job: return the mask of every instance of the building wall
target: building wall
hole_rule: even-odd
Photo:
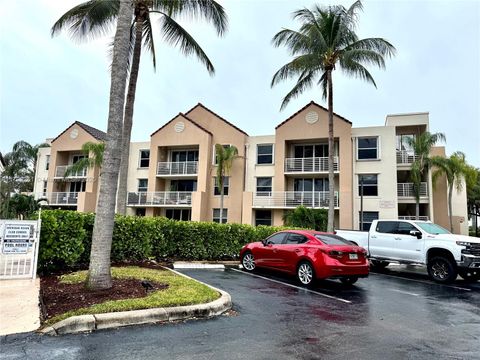
[[[140,168],[140,150],[150,150],[150,142],[132,142],[130,145],[130,153],[128,169],[127,188],[127,192],[138,192],[138,183],[139,179],[149,179],[149,168]],[[127,215],[135,215],[135,208],[131,207],[127,207]]]
[[[52,180],[48,178],[48,172],[50,172],[46,169],[47,163],[47,158],[51,153],[51,147],[45,147],[43,148],[39,148],[37,156],[37,163],[35,177],[33,193],[35,194],[39,194],[43,192],[44,181],[50,182]]]
[[[395,141],[395,129],[392,125],[383,127],[374,127],[352,128],[353,170],[353,177],[352,181],[353,187],[353,229],[359,229],[360,217],[360,199],[358,175],[363,174],[377,174],[378,188],[378,196],[364,196],[363,201],[363,211],[379,211],[379,219],[396,219],[398,215],[397,198],[397,175]],[[379,146],[379,160],[357,160],[357,139],[360,137],[378,137],[377,146]]]

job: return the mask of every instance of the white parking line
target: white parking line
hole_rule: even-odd
[[[420,296],[420,294],[412,293],[396,289],[387,289],[391,291],[400,293],[409,295],[414,296]]]
[[[376,273],[370,272],[370,275],[386,276],[403,280],[417,282],[426,284],[439,286],[453,288],[466,291],[471,291],[471,289],[467,288],[458,287],[458,286],[439,284],[434,282],[425,281],[416,279],[412,279],[403,277],[386,274],[380,273]]]
[[[262,278],[262,279],[281,284],[290,287],[316,294],[321,296],[339,301],[346,303],[351,303],[351,301],[340,298],[335,297],[330,295],[315,291],[298,286],[272,279],[262,276],[255,274],[245,272],[237,269],[231,268],[231,270],[255,277]]]

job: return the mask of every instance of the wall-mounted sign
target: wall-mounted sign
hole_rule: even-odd
[[[11,223],[5,223],[4,226],[2,253],[5,254],[12,254],[27,253],[31,243],[33,243],[34,239],[34,225],[27,224]]]
[[[392,209],[396,207],[396,205],[394,201],[382,200],[380,200],[379,205],[380,208],[383,209]]]

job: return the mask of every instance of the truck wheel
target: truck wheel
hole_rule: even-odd
[[[459,270],[459,275],[466,281],[470,282],[474,282],[480,280],[480,270]]]
[[[381,270],[385,269],[389,264],[390,263],[386,261],[372,260],[371,259],[371,264],[374,269]]]
[[[441,283],[451,283],[456,279],[457,275],[457,271],[455,266],[453,262],[449,259],[445,257],[441,256],[437,256],[430,259],[427,266],[428,271],[430,278],[436,282]]]

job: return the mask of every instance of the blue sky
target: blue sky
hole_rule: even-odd
[[[447,139],[447,154],[458,150],[466,152],[468,162],[480,168],[480,1],[365,1],[358,31],[361,37],[384,37],[397,47],[398,55],[388,61],[386,71],[372,70],[378,89],[357,79],[348,78],[338,71],[334,74],[334,111],[354,122],[354,127],[383,125],[387,114],[429,111],[431,132],[445,132]],[[274,127],[312,99],[324,105],[319,89],[313,88],[288,105],[284,111],[279,110],[282,98],[292,86],[292,81],[270,89],[270,81],[275,71],[290,59],[285,50],[271,47],[271,37],[283,27],[297,28],[291,17],[291,11],[310,6],[316,2],[304,0],[275,1],[223,0],[223,4],[229,16],[229,32],[222,38],[217,38],[211,26],[188,19],[179,19],[201,45],[214,64],[217,73],[210,77],[204,67],[194,58],[186,58],[176,49],[166,44],[157,36],[157,72],[153,71],[151,59],[146,52],[142,59],[138,84],[132,141],[148,141],[151,133],[180,112],[185,112],[199,101],[252,135],[274,134]],[[0,31],[0,152],[8,152],[15,141],[22,139],[34,144],[56,136],[76,119],[104,130],[107,122],[109,86],[109,59],[106,49],[111,37],[80,43],[72,41],[66,33],[51,39],[49,30],[54,21],[66,11],[82,1],[25,0],[5,1],[1,1],[2,19]],[[349,6],[351,1],[328,2],[318,1],[321,5],[339,3]]]

